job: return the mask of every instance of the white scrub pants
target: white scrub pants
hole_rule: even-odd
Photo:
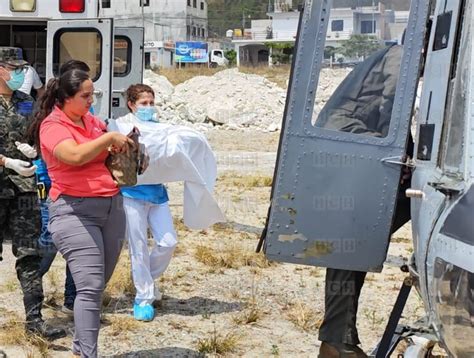
[[[141,305],[146,304],[152,304],[155,299],[155,285],[154,280],[160,276],[168,267],[177,243],[177,239],[168,202],[161,204],[154,204],[150,202],[128,198],[124,197],[124,207],[126,215],[128,236],[133,279],[136,290],[136,303]],[[147,228],[150,227],[154,240],[151,252],[149,251],[147,243]],[[159,291],[157,287],[156,291],[157,295]]]

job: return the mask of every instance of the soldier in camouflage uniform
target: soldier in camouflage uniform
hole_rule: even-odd
[[[41,228],[40,217],[34,174],[35,168],[25,160],[29,160],[17,149],[15,142],[23,142],[28,124],[28,115],[32,113],[33,103],[32,97],[17,90],[24,80],[23,67],[26,63],[19,59],[19,49],[4,47],[0,47],[0,261],[2,252],[1,245],[4,239],[11,238],[12,242],[12,251],[16,258],[16,272],[21,285],[26,315],[26,328],[29,332],[39,334],[46,338],[58,338],[65,335],[65,330],[46,326],[41,315],[41,309],[44,297],[39,267],[41,259],[37,246]]]

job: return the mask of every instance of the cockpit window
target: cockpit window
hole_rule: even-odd
[[[439,165],[447,175],[456,176],[463,176],[463,170],[462,170],[465,148],[465,131],[468,100],[468,89],[471,70],[471,62],[472,35],[470,10],[464,9],[464,15],[466,18],[463,22],[465,27],[462,30],[460,38],[457,48],[457,59],[449,88],[449,94],[442,139],[441,143],[442,147],[442,153]]]

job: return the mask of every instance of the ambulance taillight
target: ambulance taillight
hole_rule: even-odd
[[[36,0],[10,0],[10,10],[13,12],[34,12],[36,9]]]
[[[59,0],[59,6],[60,12],[67,13],[81,13],[85,11],[85,0]]]

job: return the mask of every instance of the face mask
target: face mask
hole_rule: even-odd
[[[6,82],[7,86],[13,91],[15,91],[19,89],[23,85],[25,76],[24,71],[18,72],[14,70],[15,71],[10,71],[11,80],[10,78],[10,80]]]
[[[156,115],[155,117],[156,112],[156,108],[153,106],[137,106],[137,110],[135,114],[138,119],[142,121],[156,121]]]

